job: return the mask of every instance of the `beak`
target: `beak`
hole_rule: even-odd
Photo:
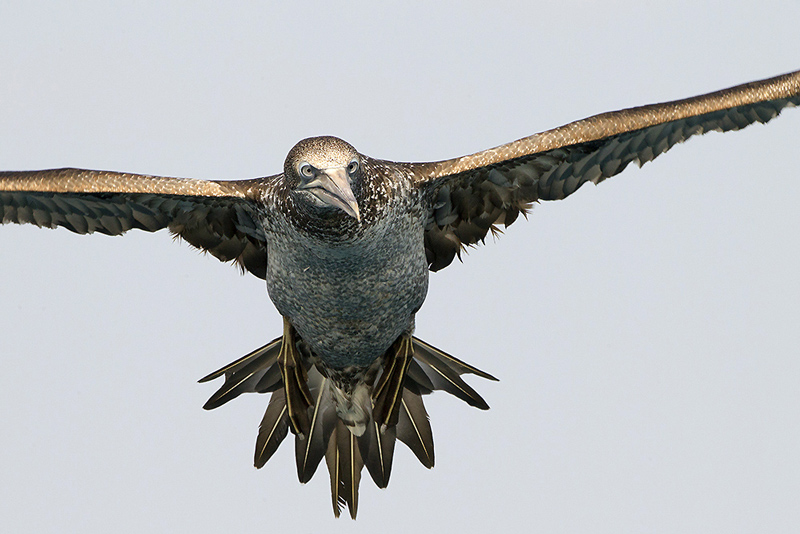
[[[307,183],[299,186],[299,189],[307,190],[325,203],[340,209],[360,222],[360,216],[358,206],[350,185],[350,181],[347,175],[346,168],[342,167],[338,167],[323,170],[319,170],[313,179]]]

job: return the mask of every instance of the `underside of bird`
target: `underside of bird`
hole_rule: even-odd
[[[324,456],[329,471],[334,514],[339,517],[342,507],[347,505],[352,519],[356,518],[361,471],[365,466],[378,487],[384,488],[388,485],[396,438],[406,444],[426,468],[434,466],[433,435],[421,396],[441,389],[480,409],[489,409],[488,404],[459,376],[468,373],[492,380],[496,378],[410,335],[400,336],[388,351],[369,368],[355,371],[336,371],[327,367],[313,354],[286,318],[283,336],[199,380],[204,383],[224,375],[225,383],[204,405],[204,409],[213,409],[246,392],[272,393],[256,442],[255,465],[259,469],[268,461],[291,429],[295,437],[295,452],[298,476],[301,483],[309,482]]]

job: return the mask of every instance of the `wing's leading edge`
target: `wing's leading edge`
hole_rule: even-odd
[[[0,215],[3,223],[27,223],[49,228],[63,227],[80,234],[98,232],[110,235],[120,235],[134,228],[152,232],[165,228],[194,246],[207,251],[222,261],[233,261],[262,279],[266,274],[266,245],[262,227],[257,220],[256,191],[264,179],[223,182],[160,177],[123,173],[66,168],[40,171],[0,172]]]
[[[631,162],[642,165],[692,136],[707,132],[738,130],[756,122],[765,123],[778,115],[785,107],[800,105],[800,71],[687,99],[600,114],[471,155],[438,162],[420,163],[418,187],[433,189],[436,199],[425,233],[426,252],[431,270],[436,271],[449,265],[465,246],[482,241],[488,232],[497,230],[500,225],[507,226],[539,200],[559,200],[570,195],[586,182],[598,183],[621,172]]]

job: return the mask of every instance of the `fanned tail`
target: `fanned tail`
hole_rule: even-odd
[[[398,364],[387,357],[366,386],[374,395],[383,374],[387,373],[385,392],[379,400],[370,395],[363,398],[348,397],[369,414],[369,420],[362,433],[337,415],[337,399],[345,395],[326,374],[326,370],[312,364],[310,353],[300,349],[308,375],[307,384],[313,403],[307,410],[309,430],[306,436],[295,435],[295,454],[300,483],[309,482],[324,456],[330,474],[332,498],[335,516],[339,517],[342,507],[346,506],[352,518],[356,518],[361,470],[365,467],[378,487],[385,488],[389,482],[396,439],[405,443],[426,468],[432,468],[435,462],[433,434],[422,396],[437,390],[445,391],[480,409],[488,409],[488,405],[481,396],[462,379],[461,375],[469,373],[492,380],[496,378],[412,336],[411,343],[413,354],[407,364],[407,374],[399,379],[390,367]],[[255,465],[258,469],[268,461],[291,429],[284,386],[278,364],[281,342],[279,338],[200,380],[205,382],[224,375],[225,382],[203,407],[213,409],[246,392],[273,392],[260,427],[256,444]],[[380,404],[394,408],[380,411],[393,417],[375,421],[373,411]]]

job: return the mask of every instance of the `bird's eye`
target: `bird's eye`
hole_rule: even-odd
[[[354,160],[349,163],[349,164],[347,168],[347,172],[351,175],[355,174],[359,167],[358,160]]]
[[[304,176],[309,178],[313,176],[313,169],[310,164],[305,163],[307,164],[303,164],[300,168],[300,174]]]

